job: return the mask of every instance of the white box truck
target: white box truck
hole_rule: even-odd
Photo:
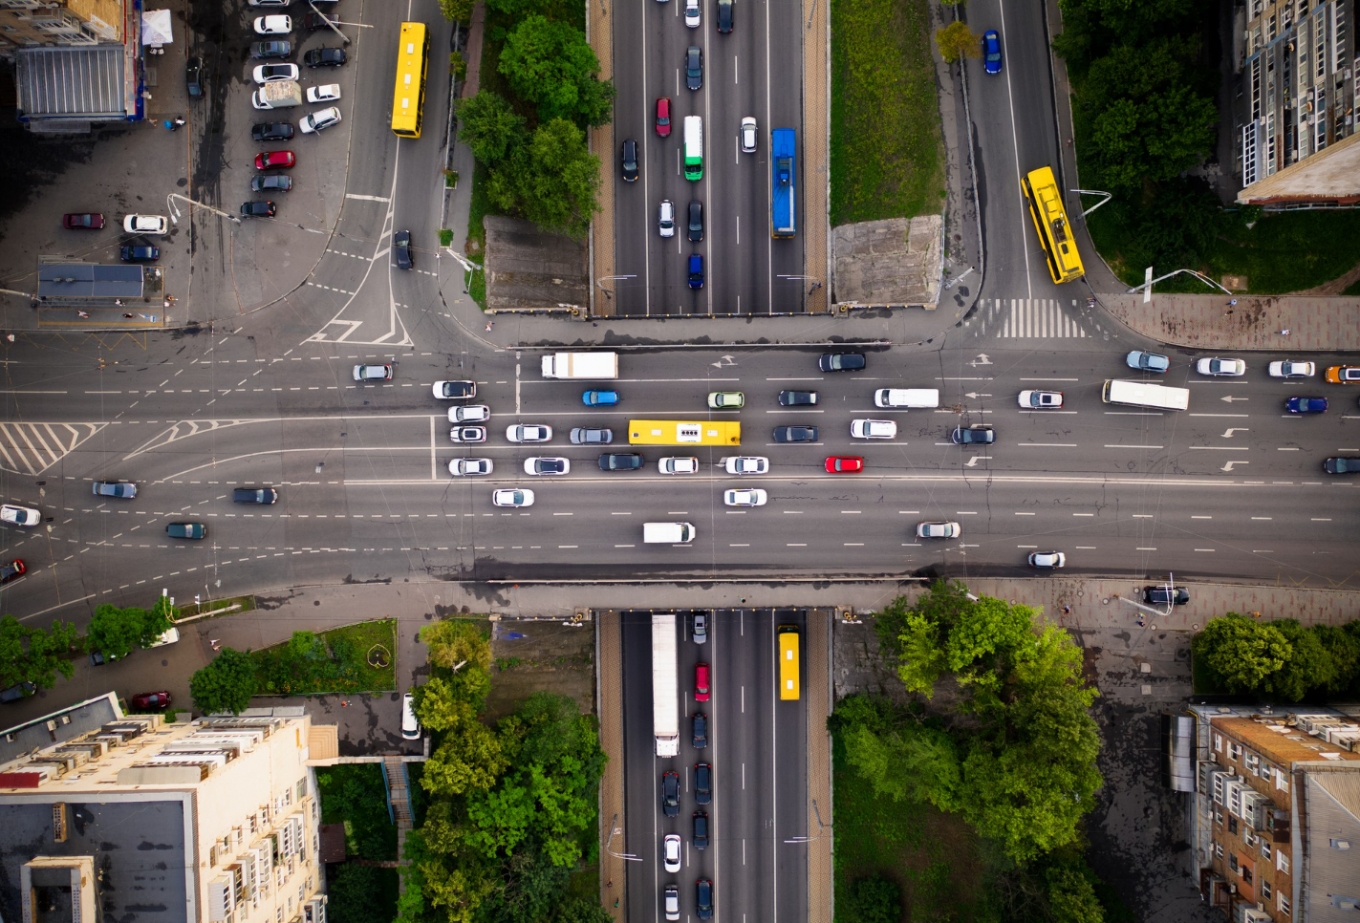
[[[296,81],[288,80],[280,80],[264,84],[256,89],[252,95],[252,104],[256,110],[278,109],[302,105],[303,97],[302,88]]]
[[[882,408],[904,408],[931,409],[939,406],[939,389],[880,389],[875,392],[875,406]]]
[[[652,659],[655,749],[657,757],[676,757],[679,751],[679,712],[678,691],[676,614],[652,615],[652,634],[653,654]]]
[[[693,524],[680,522],[649,522],[643,524],[643,533],[644,543],[664,543],[669,544],[690,543],[697,533]]]
[[[544,378],[555,379],[616,379],[618,375],[618,355],[612,352],[562,352],[545,355],[542,359],[542,374]]]

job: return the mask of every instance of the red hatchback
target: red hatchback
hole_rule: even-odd
[[[105,225],[105,219],[103,215],[98,213],[71,213],[63,215],[63,227],[67,229],[90,229],[94,230],[103,229]]]
[[[291,168],[297,163],[294,153],[286,150],[262,152],[255,157],[255,167],[259,170]]]
[[[695,701],[700,702],[709,701],[711,693],[710,686],[710,669],[708,663],[700,662],[695,665]]]
[[[659,137],[668,137],[671,132],[670,112],[671,102],[668,97],[657,98],[656,105],[656,132]]]
[[[859,456],[832,456],[825,459],[825,471],[829,473],[854,473],[862,471],[864,466],[864,458]]]
[[[132,708],[143,709],[162,709],[168,707],[171,702],[171,694],[167,691],[159,691],[134,695],[131,699]]]

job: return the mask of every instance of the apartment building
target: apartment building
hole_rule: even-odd
[[[319,861],[319,808],[314,774],[309,766],[310,718],[299,708],[254,708],[242,714],[168,723],[159,715],[123,715],[110,695],[0,733],[0,914],[9,921],[59,923],[112,919],[156,923],[326,923],[323,871]]]
[[[1232,923],[1353,923],[1360,915],[1360,752],[1360,721],[1340,711],[1325,708],[1255,709],[1192,705],[1196,723],[1196,802],[1194,840],[1201,890],[1208,903],[1223,910]]]
[[[1246,27],[1236,38],[1235,51],[1242,62],[1233,117],[1238,132],[1237,169],[1241,181],[1240,202],[1267,205],[1350,205],[1360,201],[1360,146],[1356,139],[1356,100],[1360,90],[1360,72],[1357,68],[1356,0],[1247,0],[1238,6],[1238,24]]]
[[[18,48],[26,46],[53,45],[73,46],[106,43],[121,43],[124,39],[124,0],[0,0],[0,57],[11,57]]]

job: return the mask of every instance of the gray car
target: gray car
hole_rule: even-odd
[[[699,90],[702,86],[703,63],[702,50],[699,46],[691,46],[687,49],[685,63],[687,89],[694,90]]]
[[[572,444],[582,445],[611,444],[613,440],[612,430],[605,428],[573,428],[570,433],[570,440]]]
[[[132,482],[122,482],[94,481],[93,486],[93,496],[113,497],[127,499],[135,498],[137,491],[137,485]]]
[[[1136,350],[1128,353],[1126,357],[1126,363],[1130,368],[1157,373],[1165,373],[1169,368],[1169,356]]]

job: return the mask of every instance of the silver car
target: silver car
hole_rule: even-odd
[[[0,507],[0,521],[23,527],[29,527],[37,525],[41,519],[40,510],[13,505],[6,504]]]
[[[726,473],[739,476],[750,475],[761,475],[769,473],[769,461],[767,457],[751,456],[737,456],[724,459],[723,463]]]
[[[550,426],[539,424],[513,424],[506,431],[506,439],[513,443],[544,443],[552,440],[553,432]]]
[[[768,497],[767,492],[762,489],[730,489],[724,492],[724,504],[729,507],[746,507],[751,508],[763,506],[767,503]]]
[[[612,430],[605,428],[578,428],[570,430],[570,440],[572,444],[581,445],[596,445],[611,444],[613,440]]]
[[[658,471],[663,474],[673,475],[694,474],[698,472],[700,460],[696,457],[664,457],[658,460]]]
[[[478,443],[485,442],[487,438],[487,430],[485,426],[469,425],[461,425],[450,428],[450,440],[455,443]]]
[[[741,151],[745,153],[754,153],[757,148],[757,122],[754,117],[749,116],[742,119],[740,125],[740,137]]]
[[[1062,552],[1055,551],[1051,552],[1034,552],[1029,555],[1028,561],[1031,566],[1037,568],[1061,568],[1065,566],[1065,556]]]
[[[450,423],[480,423],[488,420],[490,414],[488,405],[461,405],[448,408],[448,419]]]
[[[938,539],[953,539],[961,537],[961,528],[959,523],[950,521],[942,522],[922,522],[917,525],[916,534],[917,538]]]
[[[493,474],[494,466],[493,461],[488,458],[462,458],[452,460],[448,466],[450,474],[454,476],[481,476]]]
[[[1219,377],[1239,377],[1244,375],[1246,371],[1246,365],[1243,360],[1234,358],[1211,357],[1198,360],[1196,364],[1196,370],[1200,375]]]
[[[492,500],[494,506],[517,508],[533,506],[535,499],[534,491],[526,488],[516,488],[512,489],[498,489],[493,492]]]

